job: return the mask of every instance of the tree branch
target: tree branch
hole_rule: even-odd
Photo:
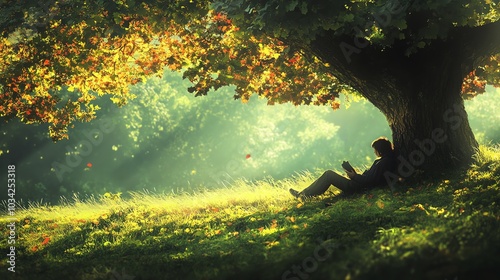
[[[474,69],[485,63],[483,61],[493,55],[500,53],[500,19],[499,21],[481,26],[477,27],[466,27],[457,29],[454,35],[456,35],[455,44],[456,46],[461,47],[461,53],[464,59],[464,64]]]

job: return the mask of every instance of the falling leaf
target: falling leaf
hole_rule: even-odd
[[[250,156],[252,155],[248,154],[246,155],[246,159],[248,159],[252,157]]]
[[[44,245],[48,244],[50,240],[50,237],[45,237],[45,238],[41,244]]]
[[[89,162],[85,165],[89,168],[91,168],[93,166],[92,163]]]

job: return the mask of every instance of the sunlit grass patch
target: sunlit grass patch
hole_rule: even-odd
[[[480,145],[475,155],[474,154],[474,158],[476,161],[476,165],[481,165],[489,163],[498,163],[500,160],[500,145],[498,144],[496,145],[488,146]]]
[[[19,241],[17,250],[25,265],[19,268],[20,274],[29,275],[30,279],[39,279],[36,274],[45,271],[63,278],[73,277],[72,270],[79,273],[77,279],[108,279],[113,268],[126,267],[129,274],[146,279],[161,275],[166,279],[218,279],[237,276],[242,279],[278,279],[294,265],[303,267],[305,260],[316,261],[317,268],[307,273],[311,278],[364,279],[372,277],[396,279],[406,276],[416,278],[443,279],[474,272],[478,268],[492,269],[491,263],[499,260],[495,253],[500,248],[499,211],[500,195],[498,160],[500,154],[497,150],[482,148],[475,164],[466,172],[404,186],[398,191],[392,192],[387,189],[375,189],[349,197],[337,196],[336,188],[321,197],[300,203],[287,192],[290,187],[300,190],[308,186],[319,174],[302,173],[285,180],[239,181],[229,187],[213,190],[201,190],[196,193],[160,194],[145,192],[130,193],[126,200],[118,194],[108,193],[84,200],[77,197],[65,200],[58,206],[33,204],[17,212]],[[334,244],[332,253],[320,261],[313,255],[319,244]],[[0,242],[4,247],[7,239],[3,238]],[[1,217],[4,223],[8,217]]]

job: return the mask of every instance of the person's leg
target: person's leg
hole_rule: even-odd
[[[349,187],[351,180],[346,178],[331,170],[327,170],[314,182],[308,187],[299,193],[299,194],[307,197],[320,195],[326,192],[327,189],[332,185],[340,189],[344,192],[348,193],[351,191]]]

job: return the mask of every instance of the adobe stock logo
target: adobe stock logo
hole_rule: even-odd
[[[327,260],[331,256],[335,249],[339,247],[336,243],[330,242],[331,238],[329,236],[325,241],[320,238],[316,240],[318,244],[313,251],[311,255],[303,259],[301,263],[292,265],[290,270],[286,270],[282,275],[281,280],[296,280],[309,279],[310,275],[318,270],[319,264]]]
[[[109,279],[112,280],[131,280],[135,279],[135,276],[127,274],[124,268],[122,268],[122,272],[120,273],[114,269],[110,272],[112,274]]]
[[[429,138],[423,139],[424,140],[415,139],[414,142],[418,148],[410,152],[407,159],[401,156],[397,157],[400,163],[397,170],[397,174],[388,171],[383,174],[391,190],[394,192],[396,183],[400,180],[400,177],[408,178],[414,174],[417,167],[421,165],[425,162],[426,158],[432,156],[435,152],[438,144],[444,144],[448,139],[448,135],[444,129],[440,127],[433,129]],[[452,131],[458,129],[467,118],[463,106],[464,105],[454,104],[451,108],[446,110],[443,115],[443,119],[445,123],[449,123]]]
[[[356,32],[356,36],[353,40],[354,46],[344,41],[339,44],[339,46],[347,62],[351,64],[351,55],[355,53],[359,54],[363,48],[367,47],[370,43],[366,38],[365,40],[366,35],[364,30],[371,28],[373,21],[367,21],[365,27],[361,28],[357,27],[352,28]],[[390,1],[385,5],[377,12],[372,15],[375,22],[378,26],[382,28],[386,27],[390,24],[392,20],[392,16],[399,14],[405,11],[409,4],[403,5],[397,1],[393,2]]]
[[[63,177],[65,173],[72,172],[74,168],[78,167],[82,162],[84,158],[88,156],[93,152],[94,148],[100,145],[103,141],[104,135],[110,133],[115,129],[114,125],[112,121],[108,119],[103,119],[97,121],[99,128],[95,128],[90,130],[84,130],[80,133],[85,137],[77,143],[76,146],[66,145],[66,156],[64,162],[62,163],[55,161],[52,164],[51,172],[52,170],[54,172],[61,183],[63,181]]]

